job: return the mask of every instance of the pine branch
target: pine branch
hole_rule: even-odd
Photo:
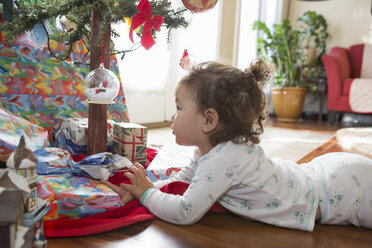
[[[132,17],[138,13],[137,5],[139,0],[46,0],[42,1],[32,0],[27,1],[21,1],[19,8],[15,8],[13,21],[8,23],[0,24],[0,30],[6,31],[5,40],[13,40],[19,35],[27,31],[32,30],[35,25],[47,21],[51,23],[53,34],[50,35],[52,39],[61,42],[67,41],[68,35],[71,45],[75,42],[84,39],[90,42],[90,24],[92,11],[96,10],[100,10],[102,14],[102,20],[99,33],[100,36],[110,24],[121,22],[124,17]],[[189,22],[183,17],[185,8],[175,10],[171,8],[170,3],[166,0],[150,1],[152,9],[153,15],[161,15],[164,19],[163,27],[168,28],[168,42],[170,42],[171,34],[171,30],[188,26]],[[68,20],[74,23],[76,27],[69,35],[63,32],[59,32],[55,26],[55,19],[59,16],[66,16]],[[119,35],[113,30],[110,31],[112,37]],[[96,40],[101,40],[99,36]],[[90,46],[89,42],[87,45]]]
[[[102,28],[112,23],[116,23],[123,20],[123,17],[132,17],[138,13],[137,5],[137,1],[133,0],[84,0],[46,0],[42,3],[35,3],[39,1],[24,2],[15,12],[18,13],[12,22],[0,25],[1,30],[6,31],[6,38],[10,38],[14,39],[19,34],[32,30],[37,23],[43,23],[47,20],[55,20],[56,17],[64,15],[71,21],[75,23],[77,27],[72,35],[74,41],[81,39],[83,35],[89,35],[91,12],[95,10],[101,10],[103,14]],[[167,0],[151,2],[153,14],[162,16],[165,20],[164,24],[167,29],[174,29],[182,27],[187,27],[188,23],[183,16],[183,11],[186,9],[174,11]]]

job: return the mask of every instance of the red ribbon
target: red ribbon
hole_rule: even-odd
[[[132,20],[129,33],[130,40],[133,42],[133,30],[134,30],[142,24],[145,23],[143,29],[142,37],[141,38],[141,42],[143,46],[146,50],[150,49],[155,43],[155,42],[152,36],[152,28],[156,31],[158,31],[160,27],[163,23],[165,19],[161,16],[157,15],[152,15],[152,12],[150,4],[148,0],[141,0],[137,7],[139,11],[139,13],[132,17]]]

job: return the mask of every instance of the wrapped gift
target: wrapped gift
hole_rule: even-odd
[[[71,153],[75,155],[82,154],[87,154],[88,130],[88,118],[69,118],[62,122],[55,132],[55,145],[59,147],[63,148],[67,150]],[[113,124],[116,123],[112,120],[107,120],[107,150],[110,151],[112,150],[113,140]]]
[[[141,125],[136,124],[132,123],[114,123],[113,130],[113,153],[116,153],[129,159],[133,163],[139,163],[146,166],[147,153],[146,155],[147,137],[147,128]]]
[[[45,176],[38,176],[38,196],[42,199],[48,202],[49,211],[44,218],[44,220],[71,219],[81,218],[99,213],[122,206],[124,206],[118,194],[105,185],[96,180],[84,177],[57,175],[49,175]]]
[[[71,154],[66,149],[50,147],[52,148],[45,148],[37,150],[34,153],[38,161],[36,167],[37,175],[64,175],[89,177],[100,180],[101,179],[107,179],[118,171],[127,168],[133,164],[126,158],[117,154],[114,154],[107,152],[98,153],[88,156],[77,162],[74,162]]]
[[[35,150],[49,146],[48,134],[47,130],[39,126],[34,124],[27,120],[15,115],[8,111],[0,107],[0,161],[4,163],[19,144],[20,137],[24,136],[26,144],[28,145],[31,150]]]

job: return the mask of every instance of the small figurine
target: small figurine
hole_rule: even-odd
[[[35,224],[34,229],[34,234],[33,245],[32,243],[33,248],[43,248],[47,247],[47,241],[44,235],[43,228],[42,223],[43,225],[42,221],[39,221]]]

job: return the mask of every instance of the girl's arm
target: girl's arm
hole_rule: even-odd
[[[124,186],[150,210],[156,216],[164,220],[172,223],[185,225],[194,223],[199,220],[220,197],[231,188],[234,180],[240,172],[240,165],[231,165],[219,156],[217,157],[203,157],[199,163],[194,176],[189,187],[186,191],[183,196],[164,193],[148,185],[145,188],[139,185],[146,185],[146,178],[139,179],[141,172],[137,172],[132,175],[127,175],[131,178],[132,185]]]

